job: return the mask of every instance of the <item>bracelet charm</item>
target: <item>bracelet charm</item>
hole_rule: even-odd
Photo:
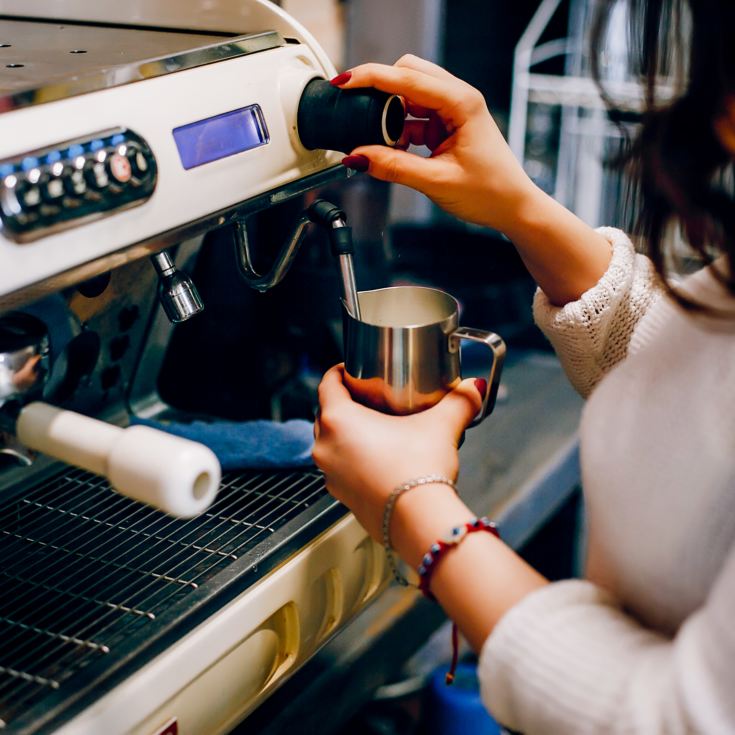
[[[447,551],[457,546],[471,533],[481,531],[489,532],[499,538],[499,534],[496,524],[485,517],[474,519],[452,529],[446,536],[432,544],[422,559],[422,562],[418,569],[419,579],[419,588],[429,599],[436,600],[430,589],[430,579],[437,564]]]

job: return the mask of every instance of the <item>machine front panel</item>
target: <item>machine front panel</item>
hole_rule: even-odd
[[[0,274],[0,296],[13,292],[136,243],[144,243],[162,234],[339,163],[336,155],[322,151],[306,151],[300,144],[295,126],[299,94],[309,80],[323,73],[309,48],[294,44],[87,94],[0,114],[0,159],[13,168],[5,171],[10,177],[30,164],[40,150],[53,157],[64,154],[73,165],[68,148],[59,148],[59,142],[81,140],[85,155],[95,154],[91,148],[101,131],[132,130],[151,165],[158,170],[153,191],[153,178],[129,200],[106,188],[106,205],[95,207],[95,218],[64,215],[64,227],[45,226],[57,224],[48,214],[48,202],[33,197],[25,217],[35,217],[34,223],[13,221],[14,197],[7,197],[4,230],[0,235],[0,256],[6,266]],[[247,146],[226,156],[188,169],[183,165],[174,135],[176,129],[257,105],[262,131],[267,130],[268,145]],[[104,145],[114,154],[111,135]],[[126,205],[133,201],[142,203],[133,209]],[[6,176],[4,190],[13,189]],[[96,179],[87,180],[94,189]]]

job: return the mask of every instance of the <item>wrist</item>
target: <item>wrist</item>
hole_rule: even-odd
[[[537,194],[524,200],[514,211],[514,219],[503,231],[513,243],[531,274],[552,303],[559,306],[578,299],[584,292],[596,285],[609,266],[612,253],[611,245],[607,240],[542,190],[536,188]]]
[[[482,198],[483,224],[504,233],[512,240],[511,233],[517,231],[519,220],[536,210],[545,194],[521,168],[517,171],[506,171],[506,175],[502,177],[491,176],[485,180],[482,190]]]
[[[452,527],[463,523],[475,517],[450,486],[436,483],[420,486],[404,494],[396,503],[390,530],[391,544],[396,551],[413,569],[417,568],[427,548],[439,537],[445,534]]]
[[[564,210],[563,206],[541,189],[529,178],[527,186],[522,187],[512,198],[507,210],[508,215],[501,231],[512,241],[523,243],[530,237],[543,238],[545,230],[553,228],[555,221],[554,214],[558,207],[558,215]]]

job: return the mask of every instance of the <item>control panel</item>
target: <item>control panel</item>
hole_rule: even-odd
[[[153,152],[143,138],[128,129],[118,128],[28,152],[0,162],[0,217],[4,235],[17,242],[30,242],[51,233],[143,203],[152,195],[156,185],[157,167]]]

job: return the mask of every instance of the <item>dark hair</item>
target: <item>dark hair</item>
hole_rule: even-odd
[[[728,268],[712,272],[730,293],[735,296],[735,199],[733,195],[732,154],[725,150],[715,133],[714,120],[723,113],[727,96],[735,93],[735,0],[628,0],[630,67],[642,80],[644,95],[641,123],[635,136],[617,162],[630,177],[632,195],[636,198],[637,217],[633,233],[644,238],[649,256],[675,299],[689,310],[702,310],[701,306],[679,293],[669,282],[672,225],[678,225],[693,254],[709,265],[718,255],[724,254]],[[599,51],[616,0],[600,0],[600,6],[592,32],[592,72],[612,112],[616,108],[601,79]],[[658,80],[677,78],[674,96],[662,100]]]

